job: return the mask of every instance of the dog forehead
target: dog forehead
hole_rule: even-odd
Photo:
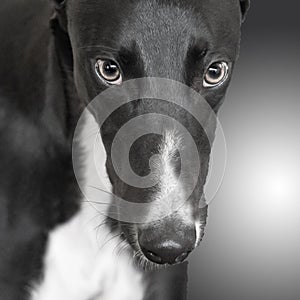
[[[144,40],[146,33],[148,38],[153,37],[157,42],[157,36],[168,37],[168,40],[182,36],[186,39],[192,35],[196,36],[210,35],[214,42],[221,41],[225,38],[232,40],[226,44],[239,40],[240,14],[240,10],[239,1],[235,0],[184,0],[113,0],[69,0],[68,5],[68,9],[69,25],[77,36],[76,38],[81,45],[88,43],[100,41],[105,37],[106,41],[109,37],[114,42],[124,45],[122,40],[139,39]],[[177,44],[183,42],[180,40],[176,40]]]
[[[188,39],[190,35],[195,35],[198,27],[198,23],[201,22],[200,16],[196,14],[194,10],[178,5],[170,4],[168,3],[173,1],[164,1],[169,4],[158,3],[156,1],[151,1],[143,2],[139,1],[131,12],[132,13],[123,20],[122,36],[132,36],[139,44],[145,43],[145,38],[147,43],[172,40],[176,39],[176,43],[184,46],[184,41]],[[204,27],[205,27],[204,21],[203,23]]]

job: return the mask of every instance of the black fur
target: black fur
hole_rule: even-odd
[[[42,268],[42,259],[48,232],[59,224],[65,222],[79,209],[79,192],[73,172],[71,156],[71,139],[80,104],[73,93],[71,82],[66,80],[72,70],[67,68],[71,58],[67,46],[58,50],[57,43],[66,45],[67,37],[52,20],[52,30],[50,30],[50,21],[53,11],[46,1],[13,1],[2,1],[0,6],[1,18],[0,34],[2,42],[0,56],[0,76],[1,80],[0,91],[0,164],[1,168],[0,177],[1,186],[0,193],[0,299],[26,299],[27,292],[33,279],[37,279]]]
[[[125,79],[147,76],[156,76],[167,77],[184,82],[203,94],[216,112],[220,108],[227,85],[216,91],[204,91],[195,80],[197,70],[203,70],[208,62],[213,59],[217,49],[224,50],[233,65],[238,54],[240,30],[239,25],[248,8],[248,1],[232,0],[228,1],[218,0],[208,1],[192,0],[188,1],[170,0],[144,1],[147,5],[141,7],[141,14],[148,7],[158,13],[163,6],[178,6],[194,16],[200,16],[192,21],[186,17],[181,24],[175,24],[180,28],[188,28],[188,36],[180,35],[181,40],[177,41],[182,49],[189,49],[188,58],[174,56],[174,65],[158,69],[149,66],[154,63],[151,59],[156,51],[154,44],[144,45],[149,58],[143,57],[137,50],[136,44],[128,42],[137,35],[140,29],[134,21],[138,17],[131,14],[138,0],[91,0],[87,1],[75,0],[50,2],[46,0],[1,0],[0,7],[0,197],[0,300],[27,300],[30,284],[41,276],[42,260],[49,231],[59,224],[67,222],[79,208],[80,193],[73,173],[71,153],[71,143],[75,125],[82,110],[87,103],[106,87],[98,82],[92,71],[90,62],[98,53],[86,52],[78,47],[105,45],[119,49],[118,57],[123,59],[126,72]],[[108,153],[111,140],[118,126],[112,118],[102,129],[103,138]],[[108,158],[108,171],[116,193],[121,193]],[[206,150],[204,172],[196,196],[200,195],[205,180],[209,151]],[[201,60],[195,70],[196,61],[206,48],[210,48],[205,60]],[[116,122],[124,122],[133,108],[128,106],[124,111],[125,119]],[[132,28],[123,28],[122,23],[132,19]],[[172,9],[169,15],[165,15],[165,20],[172,19]],[[197,44],[190,44],[192,34]],[[148,110],[158,109],[149,103]],[[201,144],[201,139],[195,132],[195,137]],[[141,20],[155,23],[156,19]],[[158,64],[162,62],[160,57],[156,57]],[[176,48],[173,39],[169,44]],[[74,65],[77,76],[74,82]]]

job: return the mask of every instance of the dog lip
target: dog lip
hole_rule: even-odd
[[[149,251],[148,250],[149,259],[153,262],[158,264],[162,264],[162,259],[157,255],[153,252]]]
[[[175,259],[175,263],[182,263],[188,256],[191,252],[191,251],[183,253]]]

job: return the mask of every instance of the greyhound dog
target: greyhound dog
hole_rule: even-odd
[[[135,141],[130,150],[130,164],[136,175],[145,176],[150,172],[149,159],[154,153],[166,157],[166,162],[158,165],[156,175],[160,183],[154,188],[140,189],[124,182],[114,168],[111,148],[118,130],[131,119],[149,113],[158,113],[168,115],[184,125],[193,138],[200,157],[200,174],[184,208],[153,222],[133,223],[106,217],[100,221],[95,213],[87,207],[74,175],[72,160],[72,145],[76,125],[84,109],[99,94],[109,88],[120,88],[128,81],[140,78],[162,78],[182,83],[206,99],[213,112],[217,113],[223,101],[239,51],[241,25],[249,6],[248,0],[113,0],[2,0],[0,6],[0,139],[0,300],[40,299],[86,300],[91,299],[143,299],[145,291],[139,265],[151,268],[182,263],[200,242],[206,222],[207,205],[199,206],[207,176],[211,146],[203,129],[191,114],[176,105],[154,99],[138,99],[120,107],[111,114],[99,128],[106,155],[106,170],[114,195],[135,203],[149,202],[160,197],[173,183],[181,169],[180,148],[190,149],[189,143],[182,145],[176,132],[166,132],[166,136],[147,134]],[[123,255],[112,254],[112,247],[117,247],[119,243],[129,246]],[[94,229],[98,225],[104,227],[97,234],[91,229],[86,229],[87,222]],[[184,197],[187,186],[183,185],[177,197]],[[128,263],[136,258],[137,267]],[[117,241],[105,236],[118,236]],[[185,178],[190,179],[187,171]]]

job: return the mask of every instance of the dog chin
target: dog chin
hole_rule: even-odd
[[[123,239],[127,244],[127,250],[131,253],[133,260],[134,265],[139,269],[143,270],[144,271],[151,271],[163,268],[165,267],[162,265],[157,264],[148,260],[142,252],[140,247],[139,247],[137,238],[137,234],[132,225],[128,226],[123,226],[125,225],[118,224],[118,228],[120,231],[121,236]]]
[[[136,250],[138,251],[135,251],[133,256],[135,265],[140,269],[147,272],[164,269],[169,265],[166,264],[157,264],[153,262],[152,262],[148,259],[145,256],[142,252],[141,250]]]

